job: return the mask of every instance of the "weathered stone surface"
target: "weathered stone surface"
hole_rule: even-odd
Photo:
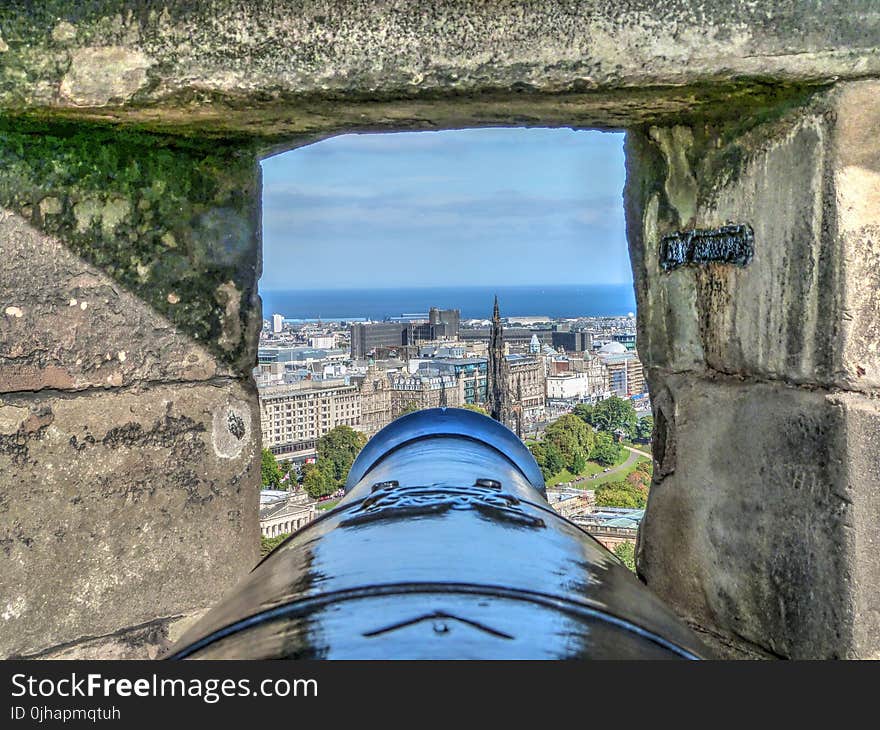
[[[203,346],[179,331],[166,319],[97,268],[70,252],[60,241],[37,230],[18,215],[0,209],[0,256],[5,264],[0,269],[0,392],[33,391],[46,388],[67,390],[126,386],[143,381],[207,380],[216,376],[238,376],[238,372]],[[53,211],[55,198],[44,198],[40,207],[45,211]]]
[[[880,397],[868,398],[851,393],[835,395],[834,401],[840,404],[847,416],[846,429],[846,451],[838,456],[846,459],[851,488],[852,516],[851,538],[854,552],[851,570],[852,578],[851,585],[853,610],[852,657],[880,659],[880,600],[877,589],[880,584],[880,532],[877,525],[877,517],[880,513],[880,403]]]
[[[806,110],[795,110],[780,119],[741,131],[730,126],[657,128],[629,134],[628,149],[633,166],[628,191],[628,229],[639,297],[641,355],[648,365],[671,371],[710,371],[834,387],[865,389],[880,387],[880,350],[878,346],[880,270],[880,236],[876,210],[868,203],[880,177],[875,137],[880,133],[880,113],[864,101],[878,90],[873,83],[857,83],[815,99]],[[745,267],[714,264],[663,272],[658,259],[661,237],[677,229],[718,227],[727,223],[748,224],[754,229],[754,259]],[[846,155],[859,157],[847,165]]]
[[[256,562],[258,550],[259,418],[255,391],[230,380],[210,384],[174,385],[65,396],[5,395],[0,403],[0,656],[35,654],[79,639],[103,636],[205,608]]]
[[[875,440],[880,428],[876,398],[880,387],[880,240],[878,182],[880,170],[878,84],[871,80],[836,85],[801,108],[780,108],[753,119],[645,128],[627,134],[627,225],[639,307],[639,352],[646,366],[655,412],[655,481],[640,539],[638,568],[650,586],[730,654],[797,657],[875,656],[880,646],[876,592],[877,494]],[[662,271],[658,257],[662,237],[676,230],[717,227],[728,223],[750,225],[754,231],[754,258],[745,266],[714,263]]]
[[[419,3],[388,4],[371,0],[243,2],[216,0],[196,4],[105,0],[84,6],[52,1],[0,9],[0,26],[7,49],[0,73],[0,108],[12,111],[43,110],[187,129],[212,127],[218,133],[276,136],[332,128],[474,124],[540,118],[535,95],[579,94],[567,117],[554,113],[552,100],[543,112],[544,122],[571,123],[572,111],[583,125],[630,125],[658,115],[693,111],[699,93],[681,88],[704,83],[704,91],[729,81],[800,83],[855,78],[880,72],[880,9],[858,0],[765,4],[747,0],[700,2],[693,0],[634,0],[613,6],[599,0],[543,2],[435,2],[428,13]],[[645,97],[642,90],[664,86],[668,92]],[[501,94],[492,104],[486,95]]]
[[[76,330],[62,333],[66,340],[78,339],[85,371],[108,350],[95,340],[108,333],[105,327],[89,336],[86,323],[110,325],[99,317],[110,316],[101,302],[113,293],[87,294],[89,287],[113,286],[122,298],[126,289],[152,307],[157,331],[167,330],[167,319],[183,334],[218,359],[217,371],[247,372],[256,363],[255,335],[262,323],[256,284],[260,269],[260,172],[253,149],[222,143],[195,143],[136,133],[110,134],[105,128],[4,124],[0,119],[0,206],[23,217],[33,228],[4,214],[0,252],[10,267],[1,274],[4,285],[0,296],[29,314],[27,319],[17,317],[16,339],[39,317],[57,309],[64,298],[60,289],[80,286],[73,277],[65,279],[60,267],[74,267],[70,253],[53,264],[55,280],[41,281],[52,247],[33,230],[40,231],[92,265],[102,276],[83,279],[83,298],[71,293],[69,298],[103,307],[103,313],[83,312]],[[131,345],[146,354],[162,338],[144,330],[149,316],[142,305],[128,321],[120,309],[115,316],[117,352],[130,350],[119,343],[122,328],[142,338]],[[150,378],[150,363],[131,359],[126,369],[140,369],[130,374]],[[42,357],[19,339],[15,344],[25,358]],[[81,378],[73,373],[69,384],[55,387],[80,387]],[[50,317],[43,325],[49,328],[66,320]],[[167,374],[184,370],[167,361]],[[49,357],[46,366],[68,368]],[[21,256],[38,254],[33,263]],[[44,339],[60,334],[46,331]]]
[[[880,103],[880,81],[864,82],[840,85],[833,96],[836,122],[831,150],[838,244],[843,251],[844,263],[838,284],[843,305],[841,315],[839,344],[847,385],[855,389],[880,388]]]
[[[27,658],[46,660],[85,660],[162,659],[187,628],[204,615],[205,610],[190,614],[158,619],[136,627],[126,628],[112,634],[81,639],[67,644],[63,644],[35,654],[27,655]]]
[[[869,452],[880,431],[880,410],[876,401],[855,394],[837,395],[776,384],[746,383],[676,375],[664,377],[658,403],[676,453],[657,456],[664,468],[650,493],[648,515],[640,535],[639,570],[649,586],[697,625],[710,628],[755,649],[786,658],[821,658],[867,656],[880,650],[875,587],[878,493],[874,480],[864,477],[878,466],[876,452]]]
[[[123,102],[131,98],[147,82],[147,69],[153,64],[141,51],[112,46],[77,50],[71,54],[70,67],[60,83],[60,92],[63,99],[77,106],[102,106],[112,102]],[[59,26],[53,32],[53,41],[60,42],[69,38],[69,32]]]

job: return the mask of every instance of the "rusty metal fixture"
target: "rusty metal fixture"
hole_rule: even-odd
[[[335,509],[298,531],[262,561],[238,587],[180,639],[171,658],[396,658],[443,659],[698,658],[703,651],[694,635],[608,551],[583,530],[557,513],[547,504],[542,474],[527,448],[510,430],[486,416],[467,410],[438,408],[405,415],[378,433],[361,452],[350,471],[345,496]]]

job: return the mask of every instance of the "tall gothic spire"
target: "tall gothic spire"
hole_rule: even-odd
[[[488,356],[488,383],[487,381],[489,415],[501,423],[506,425],[509,406],[509,400],[507,370],[507,362],[504,356],[503,329],[501,323],[499,304],[497,294],[495,298]]]

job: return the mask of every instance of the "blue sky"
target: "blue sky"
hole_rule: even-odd
[[[263,160],[263,290],[482,285],[629,283],[632,279],[626,250],[622,194],[624,179],[623,134],[563,129],[491,129],[340,136]]]

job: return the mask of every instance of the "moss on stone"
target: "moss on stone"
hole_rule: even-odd
[[[188,140],[92,125],[76,125],[0,120],[0,205],[24,215],[35,227],[62,240],[67,246],[153,306],[187,334],[213,348],[225,361],[250,360],[249,345],[240,338],[231,342],[228,333],[249,331],[247,319],[254,315],[248,305],[255,293],[259,237],[259,191],[254,150],[236,144]],[[229,282],[233,282],[243,305],[235,313],[241,319],[235,327],[226,322]],[[225,332],[224,347],[218,345]]]

